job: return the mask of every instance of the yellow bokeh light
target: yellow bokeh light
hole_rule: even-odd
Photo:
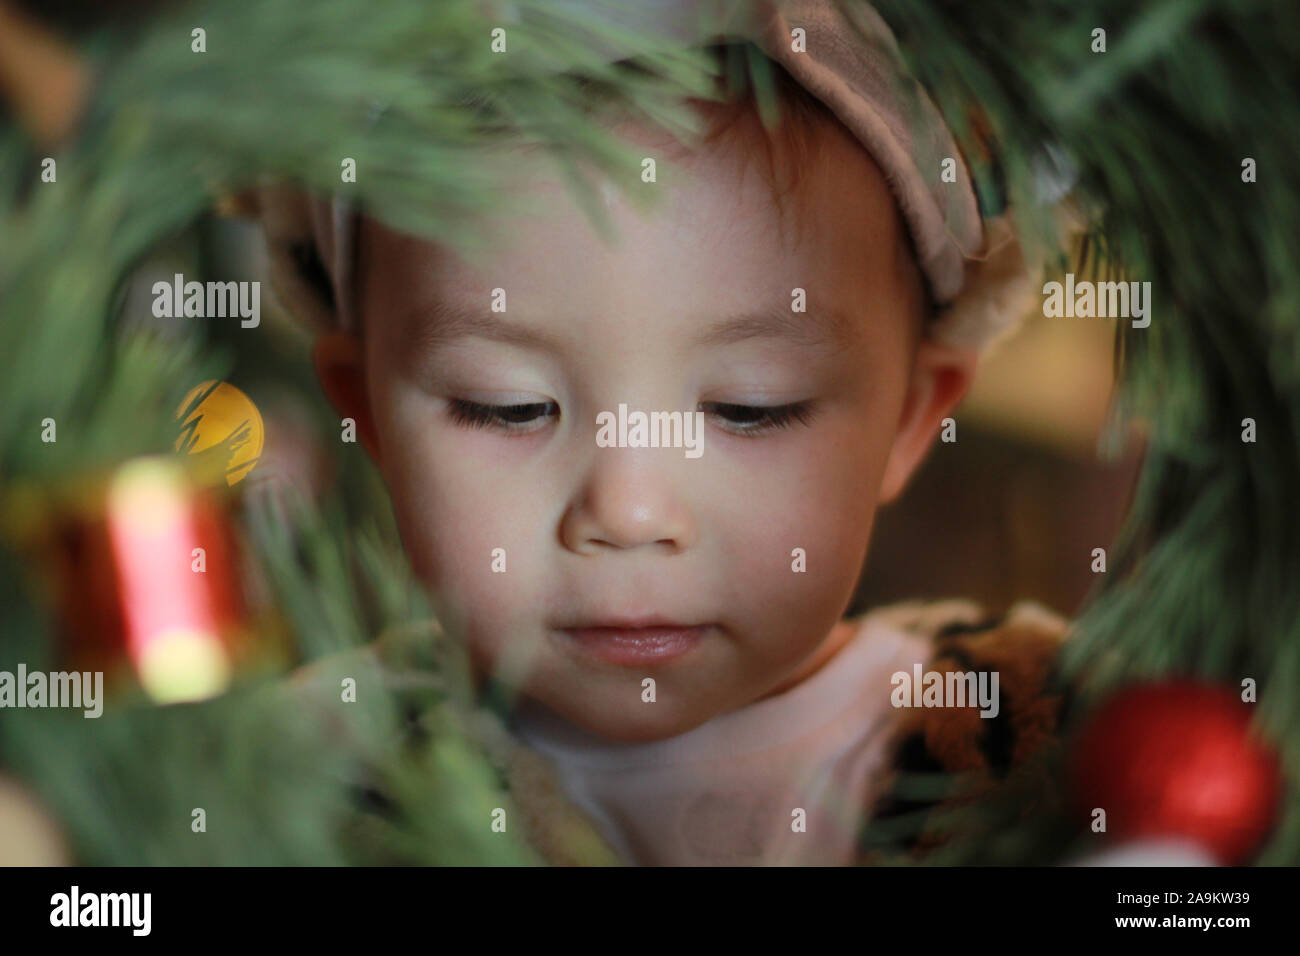
[[[176,442],[176,449],[192,455],[213,457],[212,468],[221,467],[228,485],[233,486],[247,476],[261,456],[264,443],[264,427],[262,418],[255,404],[239,389],[228,383],[212,380],[199,384],[186,395],[176,413],[181,422],[181,433]]]

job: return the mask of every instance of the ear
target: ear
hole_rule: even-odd
[[[880,503],[887,503],[897,498],[928,451],[939,431],[943,420],[966,394],[973,380],[979,359],[979,351],[924,340],[919,343],[908,391],[882,481]]]
[[[341,417],[354,419],[363,445],[377,465],[382,461],[366,380],[364,351],[361,339],[349,333],[330,331],[319,335],[313,346],[312,359],[318,378],[327,397]]]

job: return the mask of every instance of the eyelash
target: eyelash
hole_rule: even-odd
[[[758,418],[743,422],[731,422],[736,428],[728,429],[732,434],[745,435],[765,434],[779,429],[791,427],[796,424],[808,425],[812,417],[813,409],[812,402],[804,401],[777,406],[756,406],[715,402],[701,403],[706,411],[710,408],[716,410],[730,410],[735,417],[737,413],[747,414],[756,413]]]
[[[559,412],[555,402],[526,403],[506,405],[485,405],[461,399],[450,399],[449,415],[456,423],[469,428],[496,428],[509,432],[526,433],[537,429],[529,427],[540,414]],[[505,417],[509,415],[522,416],[512,420]]]
[[[525,403],[508,405],[488,405],[452,398],[449,405],[449,416],[458,424],[468,428],[497,428],[505,432],[526,433],[537,429],[531,426],[540,417],[558,413],[558,408],[554,402]],[[778,406],[759,406],[714,402],[701,403],[701,411],[725,416],[730,411],[732,418],[745,417],[744,421],[729,420],[734,427],[725,430],[737,435],[763,434],[797,424],[808,425],[813,415],[812,401],[804,401]]]

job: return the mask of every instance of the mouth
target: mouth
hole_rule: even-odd
[[[606,662],[626,666],[635,666],[665,662],[681,657],[697,647],[714,626],[710,624],[690,625],[656,619],[643,619],[639,621],[602,621],[558,628],[579,651]]]

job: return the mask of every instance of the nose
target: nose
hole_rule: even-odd
[[[672,454],[681,459],[681,450],[672,449],[611,447],[598,449],[585,477],[561,521],[560,535],[565,548],[577,554],[594,554],[611,549],[623,550],[651,546],[675,553],[686,550],[695,542],[696,527],[690,509],[680,493],[681,482],[687,479],[680,471],[696,463],[692,460],[667,460]]]

